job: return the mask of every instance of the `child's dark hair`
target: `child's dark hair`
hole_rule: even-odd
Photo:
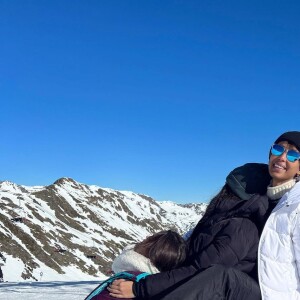
[[[186,258],[186,253],[187,249],[185,240],[176,232],[171,230],[166,231],[161,231],[148,237],[141,242],[135,245],[134,250],[138,253],[148,258],[151,262],[158,270],[162,272],[171,270],[180,266],[183,264]]]

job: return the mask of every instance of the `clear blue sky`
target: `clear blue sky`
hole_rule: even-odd
[[[61,177],[70,177],[80,182],[150,195],[158,200],[170,200],[183,203],[205,201],[214,195],[224,183],[227,173],[235,167],[248,162],[266,162],[270,145],[278,135],[287,130],[299,130],[300,62],[300,1],[251,1],[121,0],[117,1],[65,0],[0,0],[0,86],[1,116],[0,179],[26,185],[48,185]]]

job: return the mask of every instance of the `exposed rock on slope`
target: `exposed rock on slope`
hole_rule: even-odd
[[[181,205],[171,202],[158,202],[148,196],[136,194],[132,192],[123,192],[91,185],[81,184],[70,178],[61,178],[51,185],[30,187],[22,186],[6,181],[0,182],[0,251],[9,256],[8,262],[17,260],[23,265],[22,272],[16,275],[16,280],[25,279],[38,279],[41,270],[49,269],[53,273],[61,274],[62,280],[65,275],[72,276],[72,269],[75,268],[84,274],[92,276],[99,276],[110,267],[112,260],[126,244],[137,241],[154,232],[171,228],[183,233],[197,222],[206,208],[206,204]]]

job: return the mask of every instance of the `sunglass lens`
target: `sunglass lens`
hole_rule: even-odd
[[[300,156],[299,152],[293,150],[289,150],[287,153],[287,158],[290,162],[294,162],[300,158]]]
[[[279,156],[283,153],[284,153],[285,150],[283,146],[276,144],[274,144],[271,149],[271,151],[272,155]]]

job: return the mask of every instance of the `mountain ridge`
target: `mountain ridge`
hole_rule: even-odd
[[[112,261],[125,245],[138,241],[159,230],[173,229],[182,234],[191,228],[201,217],[206,207],[205,203],[179,204],[169,201],[158,201],[147,195],[139,194],[129,191],[121,191],[80,183],[70,177],[61,177],[48,186],[29,186],[19,185],[9,181],[0,181],[0,251],[8,257],[7,267],[11,267],[22,271],[14,275],[14,281],[21,280],[38,280],[41,272],[47,272],[51,278],[64,280],[75,274],[84,278],[92,278],[104,276],[106,269],[109,269]]]

